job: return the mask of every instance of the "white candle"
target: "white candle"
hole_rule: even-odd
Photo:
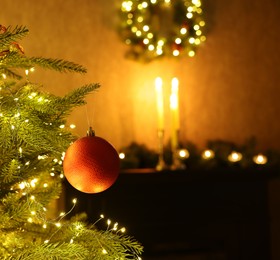
[[[158,122],[158,130],[163,130],[164,128],[164,107],[163,96],[162,83],[162,79],[159,77],[158,76],[155,80],[155,84],[156,96],[157,104]]]
[[[170,97],[170,101],[171,119],[171,142],[172,150],[176,150],[178,147],[178,140],[179,122],[179,118],[178,99],[178,87],[179,83],[177,78],[173,78],[172,81],[171,93]]]
[[[172,102],[170,105],[172,112],[173,110],[174,122],[174,126],[176,130],[179,130],[180,126],[179,117],[179,82],[177,78],[175,76],[172,80],[171,95]]]

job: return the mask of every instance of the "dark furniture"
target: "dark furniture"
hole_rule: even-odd
[[[65,182],[65,189],[66,207],[70,208],[71,198],[77,197],[79,202],[72,213],[87,212],[90,223],[96,221],[101,214],[126,227],[128,234],[133,236],[144,245],[146,259],[177,259],[174,255],[180,256],[184,259],[247,260],[270,260],[270,232],[267,187],[268,173],[263,170],[245,170],[228,168],[227,169],[170,171],[156,172],[152,170],[134,170],[121,173],[116,183],[110,189],[98,194],[86,194],[79,192]]]

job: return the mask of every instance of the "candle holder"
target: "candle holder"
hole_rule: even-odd
[[[157,131],[158,141],[158,151],[159,155],[158,162],[156,166],[156,170],[159,171],[161,171],[167,168],[166,164],[165,163],[163,155],[164,151],[164,145],[163,147],[164,139],[164,130],[159,130]]]
[[[178,130],[173,134],[175,135],[173,139],[174,139],[171,146],[172,157],[172,161],[171,170],[182,170],[186,168],[185,164],[184,164],[180,158],[179,154],[178,143],[179,136],[179,132]]]

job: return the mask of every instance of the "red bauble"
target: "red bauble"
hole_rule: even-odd
[[[86,136],[75,141],[67,150],[64,158],[63,165],[64,174],[69,183],[78,190],[85,193],[98,193],[107,189],[113,185],[119,174],[120,164],[119,155],[112,145],[101,137],[93,136]]]

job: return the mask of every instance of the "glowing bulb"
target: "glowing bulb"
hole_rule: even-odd
[[[149,31],[149,26],[148,25],[144,25],[143,27],[143,31],[145,31],[145,32]]]
[[[179,50],[174,50],[173,52],[173,56],[179,56],[180,53]]]
[[[125,157],[125,153],[121,152],[119,155],[119,157],[120,159],[124,159]]]
[[[180,149],[179,152],[179,157],[182,158],[188,158],[189,157],[189,153],[187,149]]]
[[[190,19],[194,16],[193,15],[191,12],[188,12],[186,15],[187,18]]]
[[[106,248],[105,250],[103,247],[102,252],[103,254],[107,254]]]
[[[146,37],[143,41],[143,43],[147,45],[149,43],[149,39],[147,38]]]
[[[56,227],[60,228],[61,227],[61,223],[59,222],[58,222],[54,225],[56,225]]]
[[[22,189],[24,189],[26,187],[26,183],[24,182],[23,182],[19,184],[19,188]]]
[[[6,74],[2,74],[3,79],[6,79],[7,78]]]
[[[194,57],[195,56],[195,52],[193,51],[189,51],[188,54],[190,57]]]
[[[187,33],[187,29],[183,27],[183,28],[180,29],[180,33],[183,35]]]
[[[229,153],[228,160],[232,162],[237,162],[241,160],[242,158],[242,154],[238,152],[233,151],[230,155]]]
[[[69,127],[72,129],[76,128],[76,125],[72,124],[71,123]]]
[[[30,197],[31,200],[35,200],[35,196],[33,195],[31,196]]]
[[[72,201],[73,204],[76,204],[77,203],[77,199],[75,197]]]
[[[43,228],[46,229],[47,227],[47,225],[45,224],[43,224]]]
[[[214,158],[215,154],[213,153],[215,152],[209,149],[207,150],[206,150],[202,153],[202,157],[205,159],[209,159]]]
[[[267,157],[261,154],[259,154],[253,157],[253,161],[257,164],[262,165],[267,163]]]
[[[63,129],[64,127],[65,129],[65,125],[60,125],[59,128]]]
[[[124,227],[119,230],[123,233],[125,233],[126,230],[125,227]]]
[[[175,41],[176,44],[180,44],[182,42],[181,38],[176,38]]]

